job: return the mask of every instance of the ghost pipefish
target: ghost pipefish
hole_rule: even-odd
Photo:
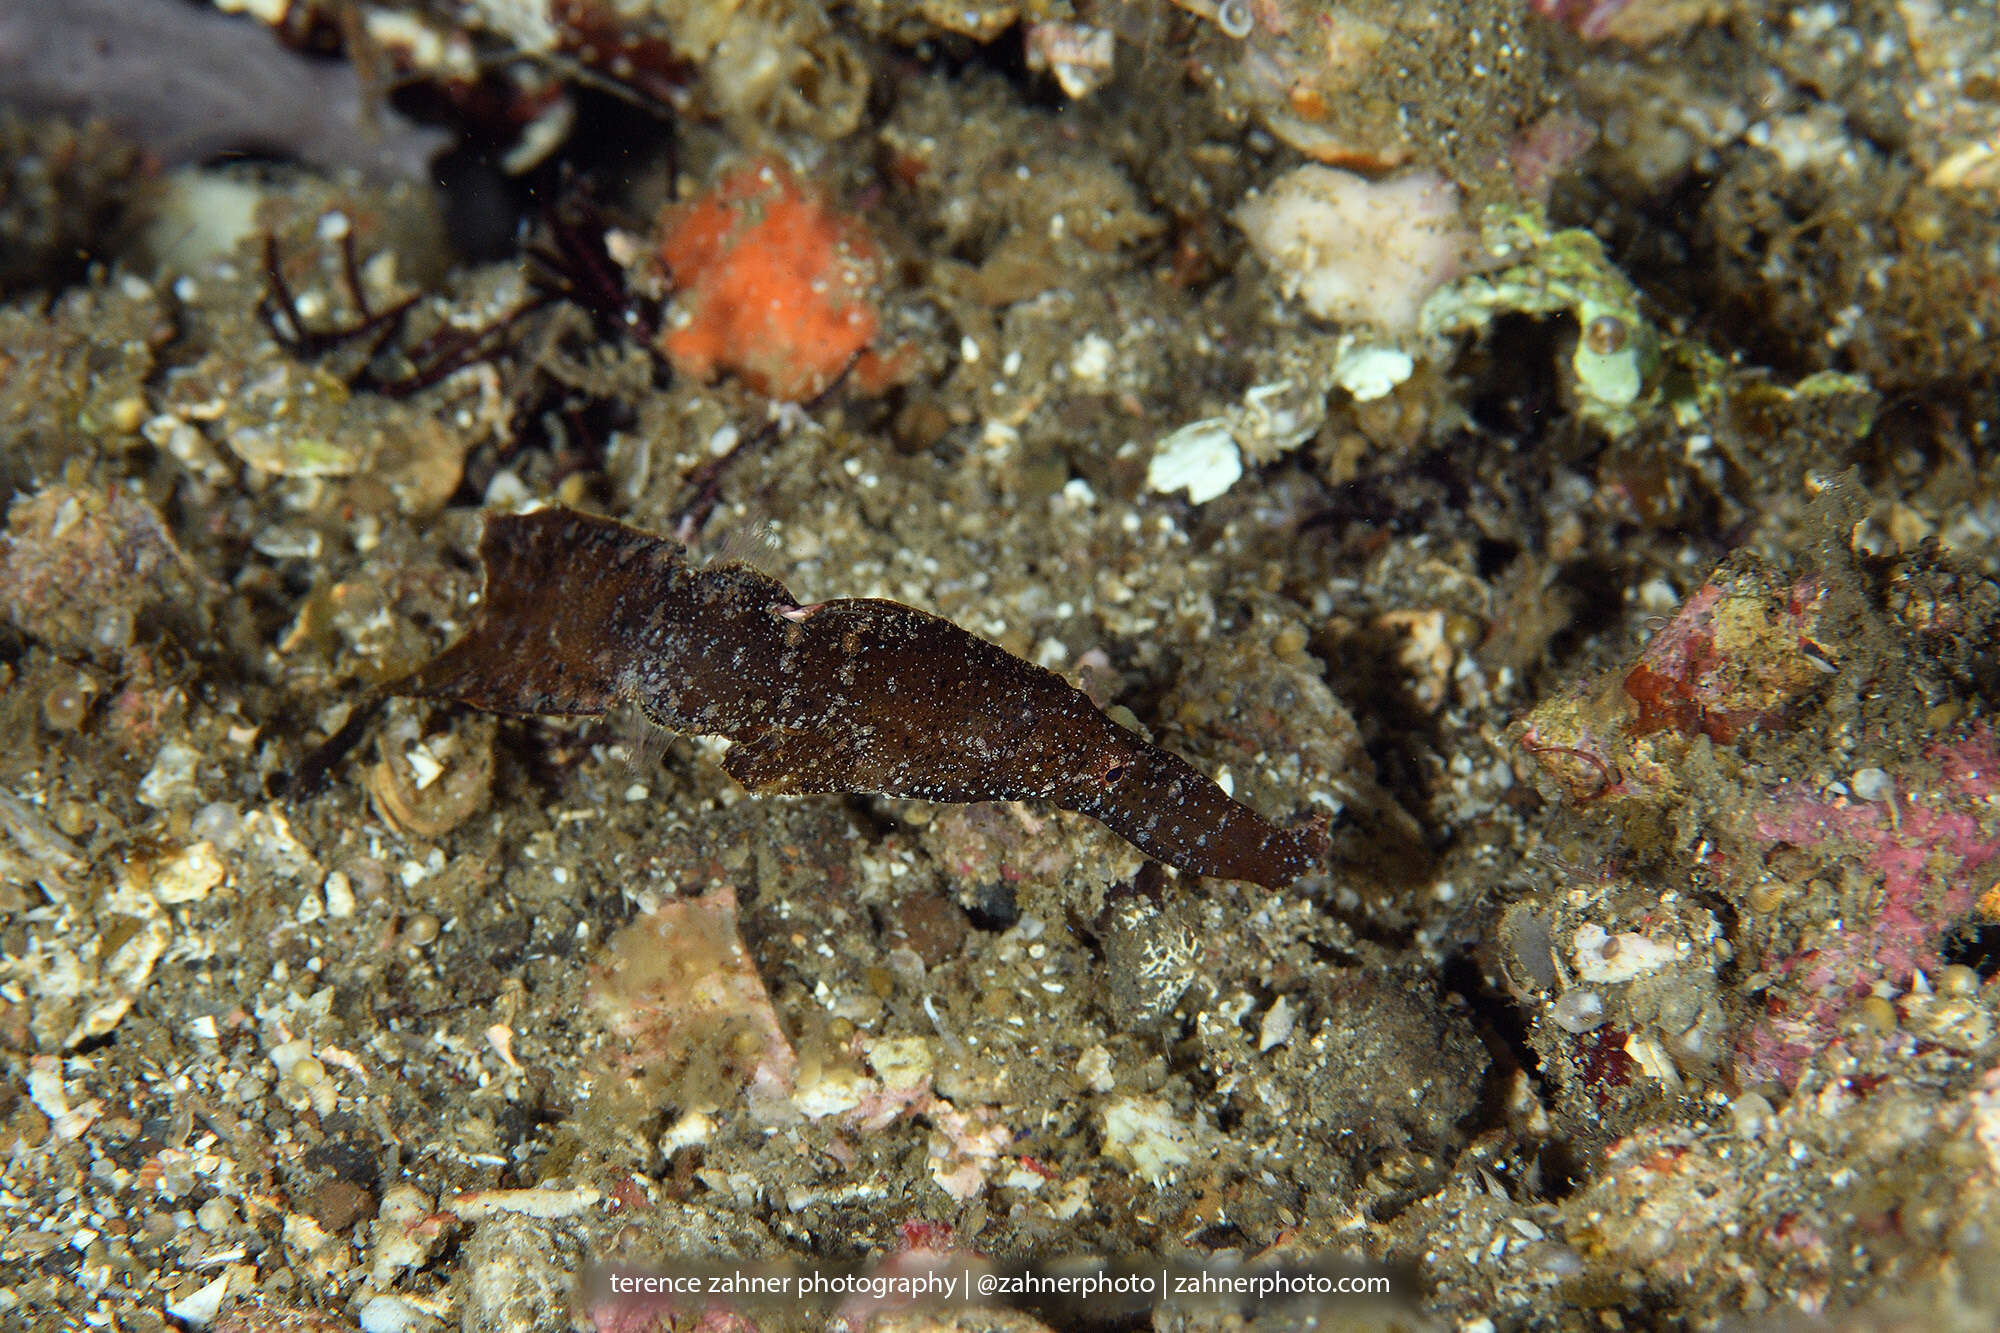
[[[1112,721],[1071,684],[940,617],[884,599],[841,599],[801,605],[780,581],[743,563],[696,566],[679,544],[602,518],[552,509],[488,519],[480,548],[486,586],[475,623],[463,637],[389,692],[517,715],[592,715],[632,702],[662,728],[729,738],[723,767],[756,794],[867,793],[951,802],[1040,799],[1098,820],[1146,853],[1186,872],[1283,887],[1316,866],[1328,846],[1324,821],[1278,828],[1230,797],[1185,761]]]

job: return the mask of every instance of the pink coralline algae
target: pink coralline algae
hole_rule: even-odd
[[[1832,668],[1814,640],[1826,591],[1811,578],[1774,590],[1753,577],[1718,575],[1688,599],[1673,619],[1648,644],[1623,685],[1639,710],[1629,730],[1636,736],[1669,729],[1691,736],[1702,733],[1723,744],[1735,740],[1740,733],[1781,722],[1790,707]]]
[[[1610,35],[1617,16],[1630,5],[1631,0],[1530,0],[1530,11],[1568,26],[1587,41],[1599,41]]]
[[[1761,967],[1779,979],[1761,1016],[1738,1039],[1738,1069],[1745,1083],[1769,1078],[1793,1085],[1811,1057],[1830,1043],[1847,1008],[1883,984],[1903,991],[1919,972],[1932,977],[1947,964],[1940,951],[1949,934],[1964,923],[2000,865],[2000,754],[1991,731],[1984,730],[1927,747],[1925,757],[1937,776],[1872,802],[1785,786],[1755,818],[1757,840],[1767,850],[1783,846],[1832,853],[1881,882],[1875,911],[1845,918],[1788,956],[1767,959]]]
[[[1568,27],[1587,42],[1615,42],[1630,46],[1642,46],[1686,32],[1691,27],[1715,18],[1715,0],[1646,0],[1641,4],[1630,0],[1529,0],[1529,11]]]
[[[1818,577],[1794,578],[1748,568],[1724,568],[1688,597],[1673,617],[1655,633],[1624,677],[1592,682],[1544,701],[1530,714],[1520,744],[1576,803],[1670,800],[1688,743],[1702,737],[1730,746],[1757,732],[1787,732],[1810,714],[1818,694],[1837,672],[1838,652],[1822,644],[1827,587]]]

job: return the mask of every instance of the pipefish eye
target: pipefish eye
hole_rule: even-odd
[[[1100,780],[1107,785],[1117,784],[1125,774],[1126,766],[1123,762],[1113,761],[1101,770],[1099,776]]]

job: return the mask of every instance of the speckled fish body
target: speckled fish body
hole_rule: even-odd
[[[1111,721],[1068,682],[940,618],[892,600],[842,599],[801,607],[780,582],[743,564],[696,568],[676,544],[606,520],[550,509],[489,521],[481,550],[487,588],[477,624],[398,691],[515,714],[592,714],[632,700],[662,727],[730,738],[724,767],[744,787],[763,794],[858,792],[947,801],[1041,799],[1097,819],[1145,852],[1191,873],[1284,885],[1312,868],[1326,847],[1322,827],[1278,828],[1230,798],[1186,762]]]

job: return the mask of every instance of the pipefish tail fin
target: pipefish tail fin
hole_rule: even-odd
[[[1233,799],[1177,755],[1135,740],[1118,781],[1069,793],[1061,804],[1098,820],[1143,851],[1188,873],[1253,882],[1268,888],[1280,888],[1323,866],[1329,846],[1328,821],[1322,817],[1289,827],[1275,825]]]
[[[600,715],[626,697],[635,634],[664,589],[688,574],[684,554],[678,545],[615,523],[558,509],[488,519],[479,549],[486,579],[474,624],[464,636],[408,678],[388,688],[394,694],[459,701],[483,710],[514,715]]]

